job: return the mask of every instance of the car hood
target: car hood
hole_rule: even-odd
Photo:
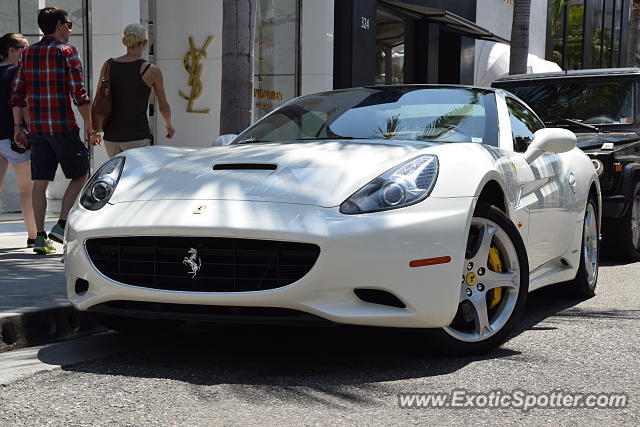
[[[615,146],[622,145],[640,140],[640,136],[632,132],[627,133],[576,133],[578,142],[577,143],[578,147],[584,150],[596,149],[600,149],[604,143],[613,143]]]
[[[112,204],[134,201],[165,200],[244,200],[307,204],[325,207],[337,206],[366,183],[398,164],[429,150],[430,143],[406,144],[390,142],[354,141],[322,141],[299,143],[252,143],[196,150],[190,150],[168,147],[148,147],[125,152],[126,159],[123,173],[114,194],[110,200]]]

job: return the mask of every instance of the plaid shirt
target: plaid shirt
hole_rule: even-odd
[[[75,47],[61,42],[54,37],[46,36],[38,42],[28,47],[23,53],[12,87],[11,106],[25,107],[28,103],[30,118],[29,131],[36,134],[47,135],[57,135],[78,129],[70,99],[70,95],[75,105],[79,106],[90,102],[83,81],[83,69],[79,53]]]

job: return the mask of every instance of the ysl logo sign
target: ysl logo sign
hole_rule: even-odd
[[[184,56],[183,63],[185,69],[189,75],[188,84],[191,88],[190,94],[187,96],[181,91],[179,91],[179,95],[184,99],[188,100],[187,112],[196,113],[209,113],[210,109],[202,110],[194,110],[193,107],[194,102],[202,93],[202,83],[200,79],[203,66],[200,64],[200,60],[206,57],[209,45],[213,39],[213,37],[209,36],[201,49],[196,49],[193,37],[189,37],[189,44],[190,48],[187,54]]]

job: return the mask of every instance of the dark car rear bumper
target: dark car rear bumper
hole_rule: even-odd
[[[603,217],[608,218],[617,218],[622,216],[625,210],[627,199],[624,195],[616,195],[606,196],[602,195],[603,207]]]

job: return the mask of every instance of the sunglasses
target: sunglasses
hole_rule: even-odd
[[[69,29],[72,29],[73,24],[71,23],[73,22],[67,21],[62,21],[63,24],[67,24]]]

